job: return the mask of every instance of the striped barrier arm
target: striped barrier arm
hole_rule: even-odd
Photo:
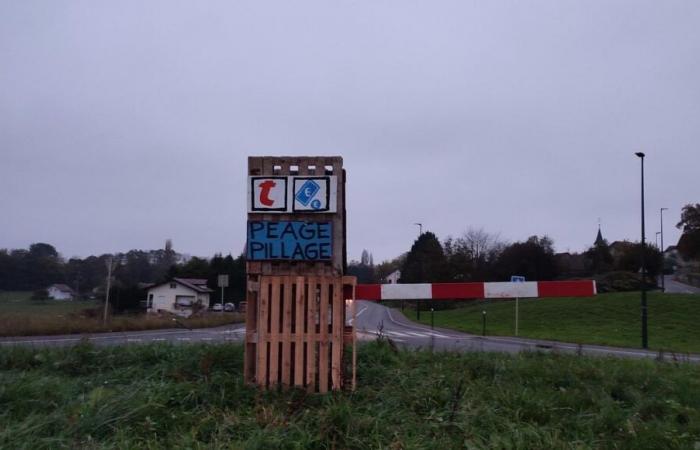
[[[361,284],[356,286],[356,299],[361,300],[381,301],[386,300],[421,300],[426,299],[441,300],[495,298],[534,298],[557,297],[588,297],[597,295],[595,280],[577,280],[575,281],[537,281],[516,283],[510,282],[439,283],[391,284]]]

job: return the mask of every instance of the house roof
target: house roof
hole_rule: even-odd
[[[197,292],[206,293],[212,292],[214,291],[207,287],[207,279],[179,278],[171,278],[173,279],[163,282],[152,285],[149,289],[150,289],[174,282],[178,283]]]
[[[55,289],[65,293],[68,293],[73,294],[74,292],[70,287],[64,284],[54,284],[48,287],[51,288],[55,288]]]

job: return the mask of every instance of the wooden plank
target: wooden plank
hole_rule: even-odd
[[[296,308],[295,313],[296,317],[295,334],[294,333],[295,347],[294,385],[300,387],[304,386],[304,324],[306,316],[306,311],[304,307],[305,296],[304,291],[305,281],[304,277],[295,277],[296,290],[295,294]]]
[[[333,290],[332,297],[332,355],[331,369],[332,389],[337,390],[342,388],[342,362],[343,340],[345,309],[345,302],[343,298],[343,286],[340,278],[334,277],[332,281]]]
[[[317,312],[316,297],[316,277],[307,277],[307,288],[306,292],[308,305],[307,312],[307,320],[306,322],[307,330],[305,334],[305,339],[307,346],[307,356],[306,373],[307,371],[306,384],[307,388],[312,392],[316,390],[315,373],[316,375],[316,336],[316,316]]]
[[[319,341],[319,392],[324,393],[328,391],[329,361],[329,335],[328,331],[329,297],[329,279],[324,276],[321,280],[320,307],[319,310],[319,322],[320,326]]]
[[[267,319],[269,312],[269,292],[268,288],[269,284],[267,277],[262,277],[260,283],[259,301],[260,301],[257,319],[258,330],[257,337],[257,356],[256,381],[260,386],[265,387],[267,383],[267,344],[268,340]]]
[[[292,322],[293,288],[293,278],[290,276],[283,277],[284,285],[283,325],[282,331],[283,335],[282,342],[282,379],[281,381],[283,386],[291,386],[291,364],[292,360],[291,351],[292,337],[291,332]]]
[[[280,315],[280,289],[282,282],[281,277],[275,276],[270,277],[272,285],[272,293],[269,304],[271,321],[270,324],[270,333],[269,337],[270,345],[270,356],[269,379],[269,383],[271,387],[279,382],[278,364],[279,356],[280,331],[279,327]]]

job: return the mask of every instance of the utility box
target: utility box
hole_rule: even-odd
[[[344,277],[346,263],[345,174],[342,157],[248,157],[247,197],[248,211],[246,253],[247,263],[247,289],[245,379],[267,389],[275,385],[304,387],[311,391],[325,392],[329,389],[339,389],[344,385],[345,371],[344,346],[353,343],[352,376],[354,386],[355,335],[353,329],[345,326],[348,307],[354,312],[354,277]]]

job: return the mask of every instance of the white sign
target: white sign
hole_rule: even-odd
[[[221,274],[219,275],[218,276],[218,287],[228,287],[229,285],[229,275],[227,274]]]
[[[249,180],[248,197],[248,212],[253,213],[332,213],[337,212],[337,176],[250,176]]]
[[[250,177],[249,198],[249,212],[286,212],[289,206],[288,199],[288,181],[287,177]]]

